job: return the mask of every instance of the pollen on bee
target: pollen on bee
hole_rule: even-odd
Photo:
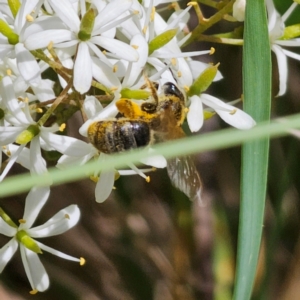
[[[34,295],[38,293],[38,290],[36,289],[34,289],[29,292],[31,295]]]
[[[27,14],[26,17],[26,21],[31,22],[35,21],[34,20],[34,18],[29,14]]]
[[[234,115],[237,111],[237,109],[233,109],[230,113],[232,115]]]
[[[7,69],[6,72],[7,75],[10,76],[12,75],[12,73],[11,69]]]
[[[86,261],[83,257],[80,257],[80,261],[79,262],[80,266],[81,266],[85,265]]]
[[[59,131],[62,132],[65,130],[66,126],[66,124],[64,123],[62,123],[59,128]]]
[[[17,221],[21,224],[25,224],[26,222],[26,220],[24,219],[20,219]]]

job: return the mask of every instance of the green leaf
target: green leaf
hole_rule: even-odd
[[[250,299],[252,291],[256,270],[261,240],[266,192],[268,162],[269,142],[269,138],[266,137],[243,145],[242,153],[241,203],[238,242],[238,252],[236,278],[234,294],[234,299],[238,300],[242,299],[245,300]],[[265,4],[263,0],[253,0],[247,2],[244,35],[243,67],[244,110],[252,116],[257,122],[268,121],[270,117],[271,95],[271,56],[267,23]]]

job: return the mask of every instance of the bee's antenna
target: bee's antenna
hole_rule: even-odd
[[[150,90],[151,92],[151,94],[155,102],[155,104],[158,104],[159,100],[158,99],[157,88],[158,88],[157,84],[153,82],[149,79],[147,75],[144,74],[144,79],[145,77],[146,84]]]

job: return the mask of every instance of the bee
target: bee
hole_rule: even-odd
[[[122,117],[109,120],[105,120],[92,123],[88,129],[88,137],[92,144],[101,152],[108,154],[116,153],[137,148],[155,144],[168,140],[172,140],[184,137],[185,133],[181,127],[184,121],[186,112],[185,102],[185,98],[182,92],[178,89],[176,85],[170,82],[166,83],[162,86],[162,94],[157,96],[157,87],[151,81],[149,83],[152,94],[152,99],[146,101],[140,105],[129,99],[122,98],[116,102],[117,108]],[[172,184],[187,195],[192,200],[201,200],[201,179],[192,159],[189,155],[184,157],[175,158],[168,160],[167,167],[167,171]]]

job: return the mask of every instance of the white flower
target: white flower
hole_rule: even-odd
[[[236,0],[234,4],[233,5],[233,17],[240,22],[243,22],[245,17],[245,14],[246,0]]]
[[[194,96],[190,97],[190,102],[191,102],[187,116],[187,120],[190,130],[193,132],[199,131],[203,124],[204,118],[204,113],[203,104],[213,109],[225,122],[234,127],[244,130],[252,128],[256,123],[250,115],[241,110],[222,101],[217,98],[207,94],[202,94],[199,96]]]
[[[279,89],[278,96],[285,94],[287,87],[288,72],[287,57],[290,57],[300,61],[300,55],[287,50],[281,47],[283,46],[292,47],[300,47],[300,38],[284,39],[285,27],[284,23],[296,7],[298,3],[294,2],[282,17],[280,15],[275,8],[272,0],[266,0],[266,3],[268,15],[268,25],[270,41],[272,50],[275,54],[277,59],[279,74]]]
[[[36,6],[40,0],[31,0],[29,1],[22,1],[21,5],[16,16],[12,25],[13,29],[13,33],[15,36],[13,40],[9,40],[8,38],[1,35],[0,42],[0,58],[4,59],[7,55],[12,58],[16,57],[17,65],[19,71],[25,81],[37,87],[41,80],[41,71],[39,66],[36,60],[24,44],[24,40],[28,33],[27,29],[28,21],[28,17],[33,10]],[[4,15],[0,14],[0,19],[7,23]],[[11,26],[11,23],[6,25]]]
[[[11,78],[7,76],[0,81],[0,92],[2,96],[2,100],[6,107],[5,116],[7,123],[5,126],[0,126],[0,146],[6,146],[16,141],[20,144],[19,148],[10,158],[9,162],[0,177],[0,181],[2,181],[26,145],[26,144],[30,142],[30,172],[37,174],[42,174],[47,171],[45,162],[41,154],[41,147],[46,151],[56,150],[62,153],[67,154],[71,153],[75,156],[79,156],[82,155],[81,145],[85,143],[72,137],[55,134],[53,132],[58,131],[59,127],[56,125],[49,127],[40,126],[32,119],[29,108],[28,103],[19,103],[15,95]]]
[[[76,258],[56,250],[41,243],[35,240],[35,238],[41,238],[53,236],[61,234],[67,231],[76,225],[80,217],[80,211],[77,205],[71,205],[61,210],[45,223],[36,227],[32,227],[40,211],[46,202],[50,192],[50,187],[41,187],[37,188],[33,188],[29,193],[26,199],[23,218],[19,221],[21,225],[18,226],[6,215],[2,209],[0,211],[0,233],[12,238],[9,242],[0,249],[0,274],[19,247],[24,268],[32,289],[31,293],[41,292],[46,290],[49,286],[49,277],[40,259],[38,254],[42,254],[42,250],[58,256],[62,258],[84,264],[84,259]]]
[[[97,57],[105,63],[110,65],[108,60],[98,47],[99,46],[104,48],[116,57],[131,61],[138,61],[138,54],[132,47],[114,38],[115,32],[115,27],[124,21],[130,14],[124,16],[128,11],[132,4],[132,0],[114,0],[105,6],[99,7],[105,3],[102,1],[98,8],[98,14],[94,19],[94,24],[89,24],[92,26],[91,31],[87,36],[81,36],[82,31],[81,22],[71,3],[68,1],[48,0],[58,17],[50,17],[32,25],[32,34],[26,39],[25,43],[28,48],[32,50],[46,47],[52,41],[55,48],[70,48],[78,45],[74,67],[74,87],[81,93],[85,93],[90,88],[93,74],[92,69],[93,61],[90,53],[94,53]],[[86,13],[95,14],[91,10]]]

